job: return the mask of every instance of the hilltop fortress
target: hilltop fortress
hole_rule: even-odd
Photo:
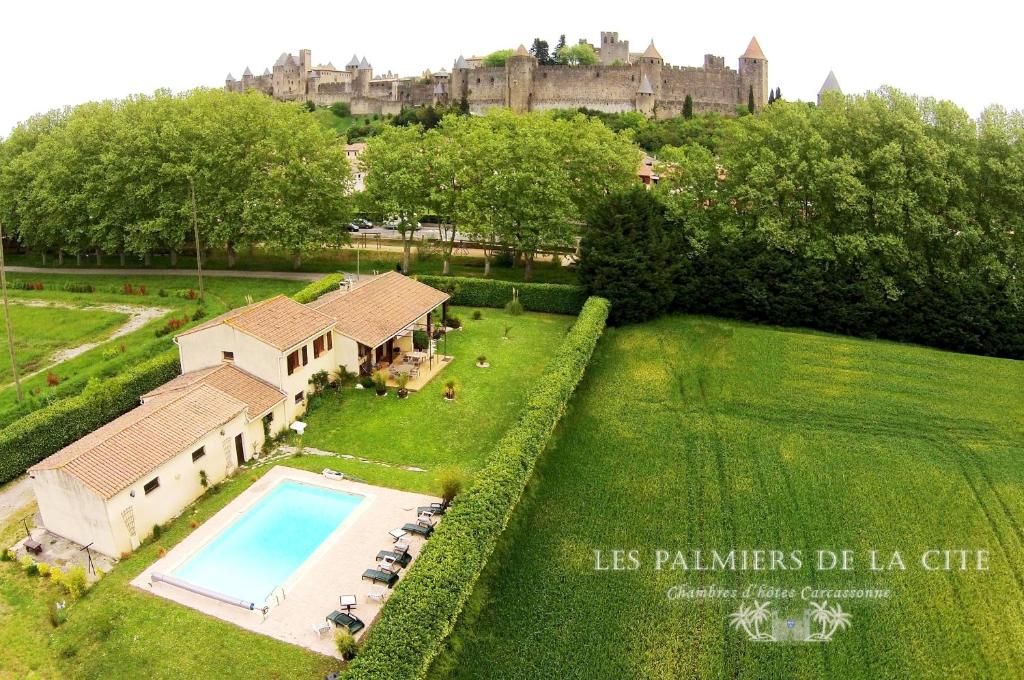
[[[313,66],[309,49],[300,50],[297,56],[285,52],[260,76],[254,76],[247,66],[240,81],[229,74],[224,87],[229,91],[259,90],[280,100],[310,101],[319,106],[346,101],[355,115],[397,114],[406,106],[458,103],[464,99],[473,113],[481,113],[492,107],[506,107],[518,112],[584,107],[607,112],[637,111],[648,117],[666,118],[681,115],[687,95],[692,99],[694,112],[735,113],[737,106],[746,106],[752,93],[756,110],[767,104],[769,94],[767,61],[755,37],[739,58],[737,70],[726,66],[724,57],[706,54],[701,67],[667,65],[652,42],[643,53],[630,52],[628,41],[620,40],[616,32],[601,32],[601,46],[593,46],[600,63],[586,66],[543,65],[521,45],[500,67],[483,67],[481,58],[457,58],[451,71],[426,72],[420,77],[399,77],[391,73],[374,76],[371,63],[354,55],[342,70],[329,64]]]

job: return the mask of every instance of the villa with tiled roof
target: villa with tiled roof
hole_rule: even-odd
[[[261,450],[268,436],[286,429],[304,413],[313,375],[321,371],[333,375],[341,365],[349,372],[365,374],[405,352],[413,351],[413,330],[431,328],[436,310],[446,305],[449,295],[393,271],[327,294],[306,305],[282,295],[232,310],[175,336],[183,374],[141,396],[141,405],[38,463],[29,470],[44,526],[52,533],[112,556],[132,551],[150,534],[154,525],[166,523],[202,494],[207,485],[222,481]]]

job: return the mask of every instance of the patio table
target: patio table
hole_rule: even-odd
[[[424,352],[418,351],[405,352],[405,356],[409,359],[415,362],[420,363],[424,361],[428,358],[428,354]]]
[[[340,607],[344,609],[346,612],[350,612],[357,604],[357,600],[355,595],[341,595],[339,598],[340,603]]]
[[[406,373],[410,373],[414,369],[413,365],[401,363],[403,364],[395,364],[390,367],[390,372],[393,374]]]

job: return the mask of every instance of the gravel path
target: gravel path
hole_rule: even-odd
[[[172,311],[170,308],[148,307],[124,304],[103,304],[91,305],[83,307],[61,302],[38,300],[12,300],[10,303],[29,307],[43,307],[89,311],[104,311],[120,313],[129,315],[129,319],[110,335],[101,340],[87,343],[77,346],[60,350],[53,355],[49,364],[21,377],[23,380],[47,371],[59,364],[77,356],[105,342],[128,334],[140,328],[148,322]]]

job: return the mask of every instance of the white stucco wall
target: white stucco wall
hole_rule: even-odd
[[[43,470],[33,473],[32,483],[42,520],[42,524],[51,532],[85,545],[92,543],[96,551],[109,555],[116,556],[120,554],[112,536],[109,518],[102,498],[76,479],[59,470]]]
[[[179,336],[176,340],[179,347],[179,354],[183,373],[221,365],[224,361],[223,351],[234,352],[234,363],[241,369],[258,377],[275,386],[282,386],[282,377],[285,373],[281,363],[283,355],[279,350],[225,324],[215,326]]]

